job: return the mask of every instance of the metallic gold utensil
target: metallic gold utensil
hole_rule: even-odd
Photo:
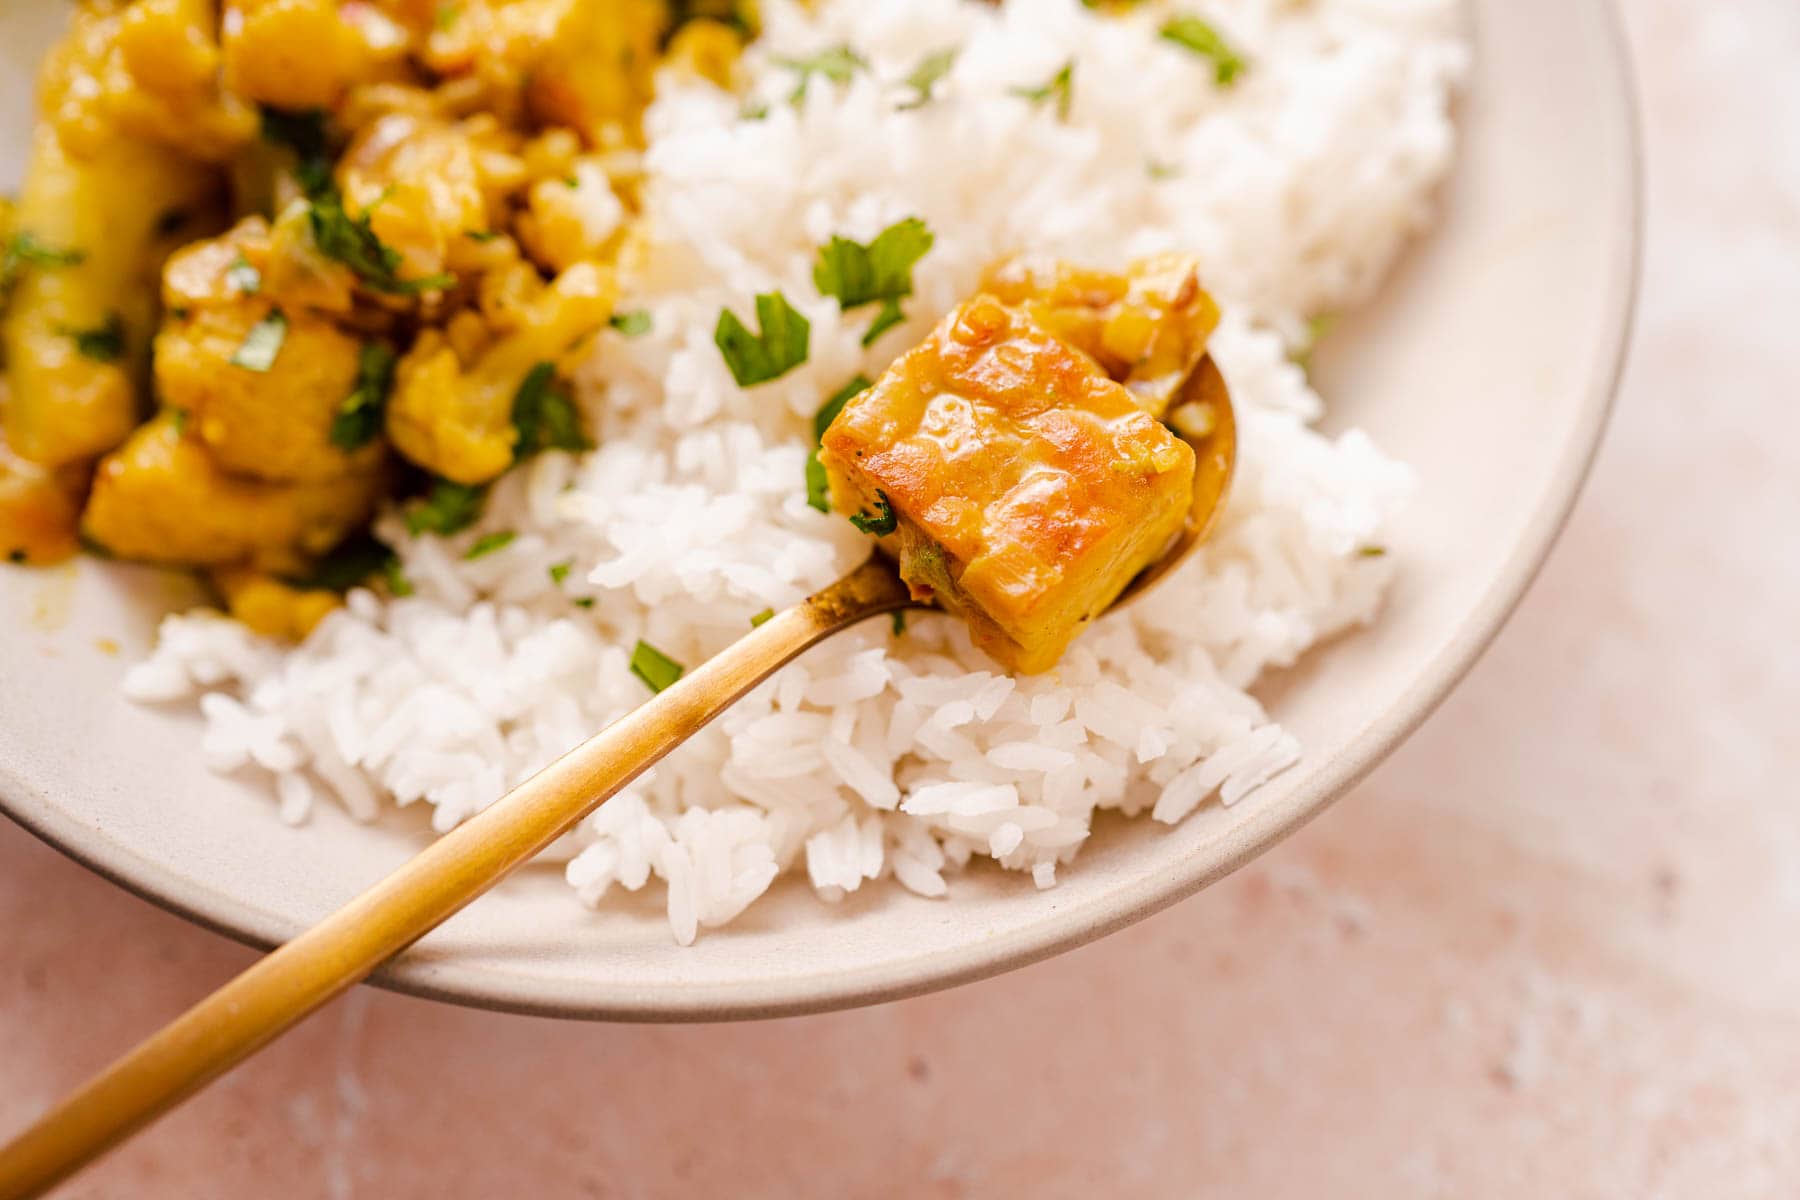
[[[715,718],[765,678],[824,638],[872,617],[916,606],[892,563],[877,556],[794,608],[777,615],[420,852],[415,857],[317,925],[275,950],[86,1083],[0,1151],[0,1200],[21,1200],[41,1193],[177,1104],[358,982],[502,880]],[[1171,410],[1180,434],[1198,455],[1195,501],[1188,525],[1160,560],[1141,573],[1115,601],[1114,608],[1141,597],[1204,540],[1216,522],[1236,464],[1237,428],[1226,384],[1210,357],[1195,371]]]

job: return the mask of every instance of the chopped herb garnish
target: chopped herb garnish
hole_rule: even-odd
[[[897,637],[905,633],[906,626],[906,612],[903,608],[891,613],[892,634]]]
[[[810,325],[806,318],[791,306],[780,292],[756,295],[755,306],[761,333],[753,335],[732,310],[722,309],[715,331],[715,342],[739,387],[749,387],[775,380],[806,361],[809,351]]]
[[[654,692],[660,693],[681,678],[685,671],[683,666],[644,641],[640,640],[636,644],[630,662],[630,670]]]
[[[1045,84],[1037,86],[1017,86],[1010,89],[1013,94],[1037,104],[1052,100],[1059,120],[1067,122],[1072,108],[1074,63],[1073,59],[1064,65]]]
[[[789,101],[798,104],[805,98],[813,75],[821,75],[833,83],[842,84],[849,82],[856,72],[867,68],[868,63],[847,45],[839,45],[802,58],[776,58],[777,64],[796,72],[798,77]]]
[[[333,191],[312,198],[309,219],[314,241],[323,255],[350,268],[366,288],[383,294],[408,296],[449,287],[455,283],[455,277],[445,272],[414,279],[402,279],[397,275],[404,257],[373,233],[369,213],[353,218],[345,209],[342,199]]]
[[[470,229],[463,232],[464,237],[474,242],[484,244],[496,240],[500,235],[499,231],[489,230],[478,230]]]
[[[262,283],[260,271],[240,252],[225,273],[225,279],[243,295],[254,296],[260,292]]]
[[[837,298],[842,309],[849,310],[873,302],[903,299],[912,294],[912,268],[932,247],[935,237],[921,219],[911,216],[883,230],[867,245],[836,235],[821,249],[814,267],[814,281],[821,294]]]
[[[898,528],[898,518],[886,493],[878,490],[876,503],[878,511],[877,515],[871,516],[864,510],[850,515],[849,520],[860,532],[879,537],[893,533]]]
[[[816,453],[820,446],[825,431],[850,400],[873,385],[866,376],[859,374],[825,402],[815,415],[813,424],[814,440],[814,453],[808,456],[805,469],[805,476],[808,505],[823,513],[830,513],[828,476]]]
[[[65,328],[60,331],[73,340],[79,353],[84,357],[100,363],[111,363],[122,359],[126,352],[126,330],[121,316],[116,312],[110,314],[100,326],[86,329]]]
[[[814,270],[814,281],[821,294],[836,297],[845,312],[873,302],[883,305],[861,343],[866,347],[905,318],[899,302],[913,293],[912,268],[931,249],[935,237],[922,220],[911,216],[883,230],[867,245],[835,235],[820,251]]]
[[[639,309],[616,313],[609,319],[609,324],[614,330],[627,337],[637,337],[650,333],[653,327],[652,314],[647,310]]]
[[[302,575],[284,577],[284,582],[304,590],[327,590],[342,593],[362,584],[377,574],[385,574],[396,560],[392,550],[374,537],[364,534],[346,540],[313,565],[310,571]]]
[[[739,109],[739,119],[743,121],[761,121],[768,117],[770,110],[768,103],[760,101],[748,101]]]
[[[288,329],[288,321],[281,309],[275,309],[250,330],[230,360],[231,365],[259,373],[265,373],[272,369],[285,341]]]
[[[570,603],[579,608],[590,609],[595,606],[596,602],[595,597],[580,597],[571,600]]]
[[[1336,326],[1339,317],[1334,313],[1324,313],[1308,319],[1305,329],[1305,341],[1290,353],[1290,360],[1304,371],[1310,373],[1314,354],[1318,347]]]
[[[751,617],[750,622],[752,628],[757,628],[766,623],[774,618],[776,614],[774,608],[766,608]]]
[[[541,361],[529,371],[515,394],[512,411],[512,420],[516,430],[515,462],[546,449],[577,451],[593,448],[581,426],[579,415],[572,399],[557,383],[554,364]]]
[[[1357,550],[1359,557],[1368,558],[1377,558],[1384,557],[1387,553],[1387,547],[1380,545],[1364,545]]]
[[[185,434],[190,418],[189,410],[182,408],[170,408],[169,413],[169,418],[175,433],[179,437]]]
[[[898,300],[890,299],[885,301],[861,341],[861,345],[865,347],[871,346],[886,331],[904,321],[904,312]]]
[[[410,580],[405,574],[398,557],[390,554],[383,566],[384,579],[392,596],[402,598],[413,595],[415,590]]]
[[[1160,30],[1160,38],[1180,46],[1197,55],[1211,60],[1214,65],[1216,83],[1221,86],[1230,86],[1246,68],[1246,62],[1211,24],[1197,16],[1186,14],[1171,18]]]
[[[181,321],[185,321],[189,319],[191,315],[191,309],[186,306],[180,305],[175,305],[169,311],[171,316],[175,319]]]
[[[460,3],[441,3],[437,6],[434,16],[434,28],[438,30],[446,30],[454,26],[461,16],[463,7]]]
[[[915,91],[915,95],[897,106],[904,111],[921,107],[930,101],[936,84],[946,77],[956,62],[959,52],[958,48],[949,48],[925,56],[903,82]]]
[[[356,382],[352,391],[341,403],[330,431],[330,438],[333,444],[347,453],[360,449],[374,439],[382,427],[387,400],[393,384],[397,359],[393,351],[383,342],[368,342],[360,348]]]
[[[321,109],[294,111],[265,107],[261,109],[261,136],[265,141],[290,148],[298,158],[296,177],[308,199],[317,199],[333,192],[329,129],[327,114]]]
[[[408,530],[416,536],[425,533],[449,536],[465,529],[479,518],[484,506],[486,491],[484,487],[460,484],[441,478],[434,481],[430,492],[408,508],[405,517]]]
[[[574,564],[574,560],[568,560],[551,565],[548,569],[548,573],[553,583],[559,587],[563,585],[572,571]]]
[[[1177,165],[1149,158],[1146,162],[1146,172],[1151,179],[1159,181],[1164,181],[1178,177],[1181,172]]]
[[[496,552],[515,541],[517,534],[513,531],[498,531],[483,535],[476,540],[462,556],[465,561],[475,561]]]
[[[53,246],[29,231],[20,231],[7,241],[4,252],[0,257],[0,289],[9,289],[24,266],[55,270],[75,266],[85,261],[86,252],[76,249],[64,249]]]

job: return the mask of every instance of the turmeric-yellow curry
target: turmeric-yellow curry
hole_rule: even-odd
[[[643,319],[614,311],[634,215],[639,124],[658,68],[690,69],[725,85],[755,18],[750,5],[638,0],[83,0],[40,79],[41,114],[18,201],[0,212],[6,295],[0,453],[0,554],[22,564],[56,562],[84,545],[121,558],[204,568],[232,613],[262,633],[301,638],[380,562],[352,553],[382,502],[402,499],[412,532],[450,534],[472,521],[483,487],[535,452],[590,446],[568,381],[600,330]],[[821,420],[821,460],[834,504],[896,557],[913,591],[965,616],[981,646],[1013,670],[1043,671],[1179,530],[1193,499],[1194,453],[1162,423],[1219,318],[1191,259],[1169,255],[1112,275],[1053,263],[1005,262],[923,343]],[[772,377],[732,364],[743,387]]]

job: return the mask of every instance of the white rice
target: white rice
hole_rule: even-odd
[[[571,886],[585,904],[661,882],[678,942],[735,918],[784,871],[802,872],[824,901],[888,878],[924,897],[954,894],[953,871],[987,856],[1049,888],[1105,808],[1176,823],[1215,795],[1229,805],[1294,763],[1301,748],[1246,692],[1262,671],[1375,614],[1393,559],[1362,554],[1409,491],[1409,472],[1354,431],[1332,441],[1309,429],[1322,405],[1291,358],[1311,317],[1363,301],[1419,226],[1454,148],[1449,109],[1468,60],[1456,0],[1207,0],[1201,7],[1251,63],[1233,88],[1215,87],[1210,64],[1154,36],[1172,8],[1149,3],[1125,19],[1101,18],[1074,0],[1014,0],[1000,11],[965,0],[842,0],[813,15],[780,0],[764,4],[768,32],[747,63],[767,119],[739,120],[743,99],[669,77],[648,119],[647,257],[627,304],[654,312],[653,333],[605,336],[584,382],[596,452],[543,456],[497,485],[480,525],[452,539],[411,539],[391,513],[378,532],[399,548],[417,595],[392,602],[361,591],[299,648],[280,649],[207,612],[168,618],[155,652],[125,682],[134,699],[199,703],[209,765],[269,774],[283,819],[300,822],[316,798],[332,798],[360,820],[423,799],[444,831],[648,696],[627,661],[639,637],[691,665],[745,633],[753,613],[794,603],[860,561],[867,539],[806,506],[801,481],[811,415],[857,371],[874,376],[962,297],[994,258],[1032,250],[1108,265],[1161,249],[1195,250],[1227,315],[1214,343],[1240,411],[1241,469],[1220,531],[1191,564],[1137,606],[1097,623],[1051,676],[1001,676],[950,618],[913,615],[901,636],[877,621],[829,641],[771,680],[557,846]],[[870,309],[843,315],[810,281],[815,248],[835,232],[863,240],[901,217],[921,216],[936,235],[902,326],[862,349]],[[749,316],[753,294],[779,288],[812,322],[810,360],[774,384],[737,390],[711,338],[721,306]],[[795,75],[774,60],[849,42],[872,66],[842,88],[816,77],[799,107],[787,103]],[[904,79],[923,56],[952,46],[961,53],[929,104],[903,111]],[[1075,62],[1070,119],[1013,94]],[[472,563],[460,556],[478,536],[516,530],[512,544]],[[548,568],[577,564],[560,589]]]

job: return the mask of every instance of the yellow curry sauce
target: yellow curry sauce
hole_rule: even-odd
[[[52,562],[75,553],[80,538],[121,557],[210,568],[232,611],[263,632],[301,635],[329,608],[328,593],[303,581],[322,557],[366,527],[378,504],[401,488],[427,490],[426,528],[472,510],[456,489],[479,489],[537,449],[587,444],[562,378],[615,313],[614,264],[630,230],[639,121],[657,68],[671,60],[724,82],[750,25],[745,6],[636,0],[83,0],[41,71],[39,121],[18,203],[0,208],[5,254],[5,395],[0,401],[0,555],[17,562]],[[540,442],[523,446],[514,408],[529,385]]]

